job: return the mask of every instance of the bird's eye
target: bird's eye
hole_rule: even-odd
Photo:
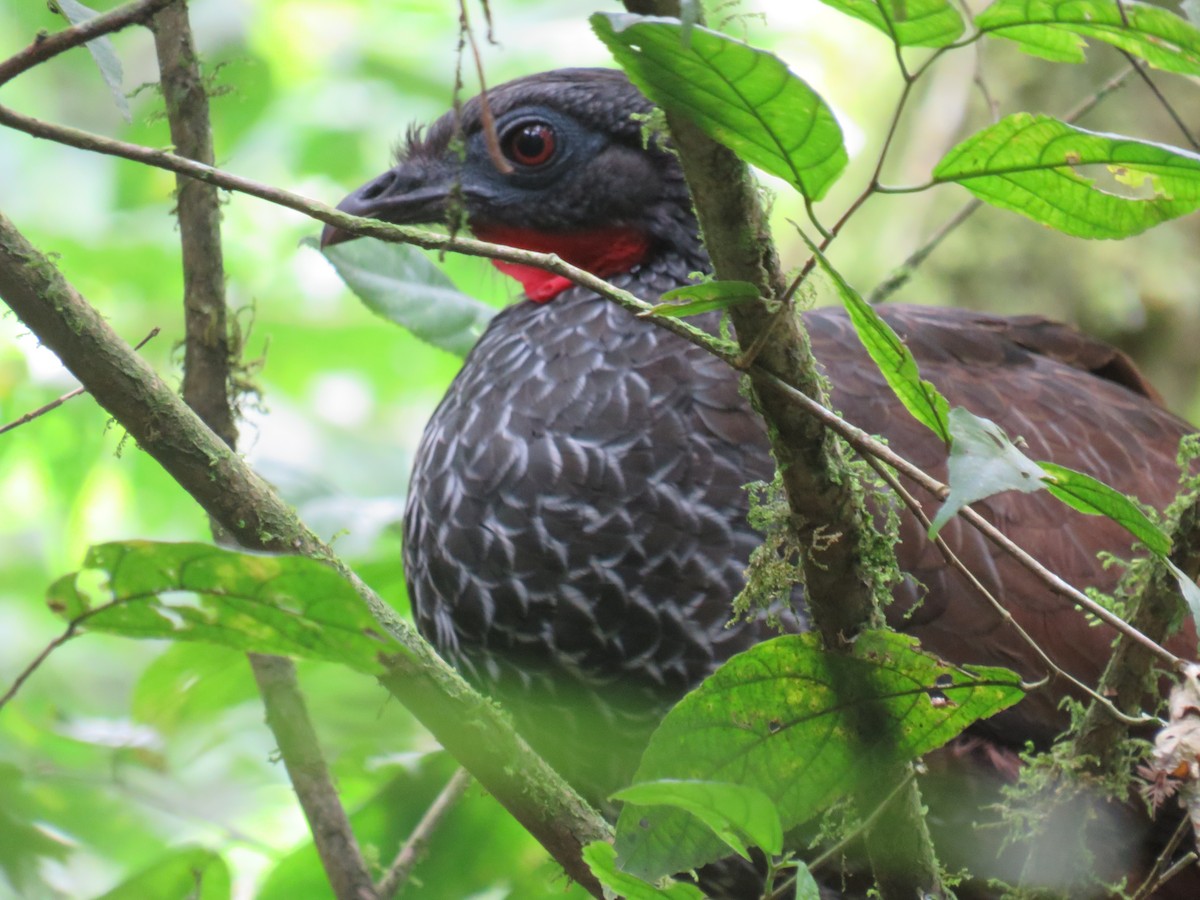
[[[518,125],[505,134],[502,141],[502,149],[506,157],[519,165],[526,167],[535,167],[543,165],[553,158],[557,149],[557,138],[554,130],[548,123],[537,121]]]

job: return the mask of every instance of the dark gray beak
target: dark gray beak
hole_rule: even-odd
[[[418,171],[403,163],[360,187],[340,202],[337,209],[348,214],[381,220],[388,223],[413,225],[440,223],[445,219],[448,199],[454,187],[453,179],[441,173],[435,174],[428,171],[426,166],[421,166]],[[354,239],[359,236],[326,224],[319,243],[322,248]]]

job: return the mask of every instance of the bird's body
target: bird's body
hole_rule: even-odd
[[[749,555],[761,538],[749,525],[746,483],[770,479],[774,469],[763,424],[744,397],[736,374],[707,352],[587,291],[512,268],[533,296],[496,315],[432,418],[418,451],[405,522],[405,563],[417,626],[448,660],[511,707],[530,742],[597,802],[629,780],[643,741],[670,705],[729,656],[773,634],[763,617],[727,624]],[[569,70],[511,82],[490,92],[502,148],[516,172],[496,171],[483,146],[478,100],[410,140],[397,167],[344,202],[342,208],[400,222],[424,222],[444,217],[453,185],[477,235],[522,237],[522,244],[573,256],[649,302],[707,267],[681,174],[669,152],[642,142],[641,127],[629,117],[650,107],[619,73]],[[1175,494],[1177,442],[1193,429],[1161,407],[1129,361],[1113,348],[1036,317],[1010,319],[945,309],[895,306],[882,313],[913,351],[924,375],[957,403],[1027,441],[1029,455],[1082,470],[1161,509]],[[949,567],[912,515],[903,514],[897,554],[906,576],[888,613],[890,623],[917,636],[925,648],[954,662],[1005,665],[1034,681],[1049,673],[1015,631]],[[816,310],[804,314],[816,357],[830,380],[834,409],[937,477],[945,475],[945,448],[898,404],[840,311]],[[1112,639],[975,533],[953,521],[942,533],[968,566],[1062,667],[1094,684]],[[1129,554],[1130,538],[1116,525],[1069,510],[1044,494],[1005,494],[983,504],[985,514],[1076,586],[1112,587],[1118,574],[1099,566],[1097,553]],[[981,729],[988,738],[1013,747],[1048,743],[1063,726],[1062,685],[1053,683]],[[604,236],[619,252],[578,255],[589,234]],[[783,618],[785,628],[804,628],[803,603]],[[456,128],[466,136],[465,161],[449,151]],[[935,501],[917,492],[931,514]]]

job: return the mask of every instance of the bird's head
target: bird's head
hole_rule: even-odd
[[[427,130],[412,129],[398,154],[398,164],[342,200],[339,210],[398,224],[441,224],[465,215],[468,228],[482,240],[553,254],[603,277],[629,270],[664,248],[692,255],[698,252],[697,228],[683,176],[675,156],[656,139],[646,138],[645,117],[654,107],[619,71],[599,69],[564,69],[513,80],[487,92],[487,101],[503,166],[488,147],[483,100],[478,96],[434,122]],[[499,269],[522,282],[530,299],[545,301],[570,285],[566,280],[527,266],[497,262]],[[328,225],[322,236],[323,247],[353,237]]]

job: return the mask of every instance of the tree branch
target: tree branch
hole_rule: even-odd
[[[32,43],[23,50],[0,63],[0,85],[41,63],[59,54],[103,35],[120,30],[134,23],[145,23],[156,13],[178,0],[138,0],[50,35],[40,31]]]
[[[326,561],[344,574],[387,632],[398,641],[399,652],[385,661],[390,671],[380,680],[555,858],[575,880],[597,897],[603,893],[580,856],[583,844],[612,837],[608,825],[516,733],[503,713],[490,701],[478,694],[405,624],[385,602],[334,557],[331,550],[310,533],[278,495],[188,409],[165,382],[113,332],[100,314],[84,301],[49,260],[28,243],[7,218],[0,214],[0,295],[43,344],[52,349],[95,398],[187,492],[243,545],[312,556]]]
[[[258,654],[248,654],[256,682],[263,700],[267,721],[306,819],[333,895],[340,900],[375,900],[378,896],[330,774],[302,692],[299,688],[294,662],[287,658]]]
[[[236,448],[237,432],[234,416],[230,354],[218,191],[214,186],[176,174],[176,189],[184,281],[185,355],[182,391],[184,400],[230,448]],[[249,653],[248,658],[265,706],[266,722],[274,736],[333,893],[340,900],[372,900],[376,896],[372,880],[323,755],[291,659]],[[159,63],[161,85],[173,144],[179,155],[212,166],[214,158],[208,100],[194,46],[186,2],[181,1],[160,11],[150,22]],[[230,543],[219,524],[212,521],[216,541]],[[261,540],[247,549],[266,549]]]
[[[177,215],[180,225],[184,285],[185,339],[183,397],[204,422],[232,447],[236,445],[237,436],[232,403],[228,391],[231,365],[226,318],[225,278],[220,230],[220,204],[217,188],[176,173]],[[187,4],[182,0],[157,14],[151,24],[159,63],[160,79],[173,144],[178,155],[212,166],[214,159],[208,100],[202,80],[189,25]]]

